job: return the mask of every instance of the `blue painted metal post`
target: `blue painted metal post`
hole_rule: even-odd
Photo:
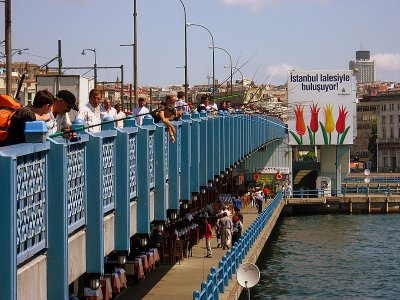
[[[115,192],[116,193],[115,210],[115,250],[130,253],[130,206],[131,200],[135,198],[137,194],[136,184],[137,176],[137,168],[136,164],[137,160],[137,135],[138,129],[135,125],[134,118],[125,120],[124,125],[125,127],[117,131],[116,146],[116,155],[119,159],[116,160],[116,182],[118,183],[118,187]]]
[[[207,133],[207,152],[211,154],[215,152],[214,136],[215,132],[214,127],[214,117],[210,117],[208,118]],[[207,179],[211,181],[213,181],[215,172],[214,171],[214,156],[213,154],[211,155],[207,155]]]
[[[181,160],[180,193],[180,200],[185,200],[190,201],[191,197],[190,186],[190,178],[191,172],[190,174],[191,162],[191,128],[192,122],[189,113],[185,112],[182,117],[181,136]]]
[[[200,124],[201,120],[200,119],[200,115],[196,112],[192,113],[191,137],[191,157],[190,180],[190,187],[191,193],[196,193],[199,191],[200,183]]]
[[[223,111],[219,111],[219,129],[220,133],[219,138],[219,145],[220,143],[219,150],[220,153],[219,158],[219,163],[218,168],[220,171],[220,173],[224,172],[226,167],[226,162],[228,161],[229,155],[229,149],[227,143],[226,127],[226,123],[225,121],[226,119],[225,114]]]
[[[208,169],[208,136],[208,126],[209,124],[207,114],[206,112],[202,111],[200,114],[201,121],[200,126],[200,171],[199,169],[200,177],[200,187],[206,188],[207,187]]]
[[[49,299],[68,299],[69,295],[68,284],[68,214],[67,204],[68,202],[67,193],[67,145],[62,140],[56,141],[51,139],[51,150],[48,154],[48,174],[51,179],[51,183],[48,188],[50,201],[48,201],[48,221],[51,226],[48,226],[47,277],[47,295]]]
[[[0,227],[3,231],[2,238],[2,244],[0,248],[0,266],[2,274],[0,282],[0,288],[2,296],[5,299],[16,300],[17,296],[17,250],[16,252],[17,236],[16,207],[16,165],[17,167],[16,159],[11,148],[10,150],[0,149],[0,169],[2,174],[7,174],[0,182],[0,189],[3,197],[3,201],[0,201]]]
[[[137,166],[138,174],[137,207],[138,214],[137,215],[137,233],[149,234],[150,230],[150,190],[151,174],[153,166],[149,165],[152,163],[151,158],[154,142],[154,132],[156,129],[153,119],[150,115],[146,115],[143,120],[142,127],[139,129],[137,142],[140,147],[138,147],[138,157]]]
[[[215,117],[211,119],[213,124],[214,124],[214,131],[213,138],[214,144],[213,148],[209,149],[210,153],[213,152],[214,159],[213,164],[213,177],[208,179],[212,179],[212,180],[216,177],[218,177],[223,170],[220,167],[220,153],[222,141],[221,130],[221,118],[219,117]]]
[[[104,161],[103,156],[106,156],[103,149],[104,139],[111,138],[115,138],[117,133],[114,129],[97,133],[90,134],[89,141],[87,145],[87,151],[88,155],[87,160],[87,165],[90,166],[87,170],[87,190],[91,192],[87,194],[87,216],[86,239],[86,269],[87,273],[94,274],[101,277],[104,273],[104,201]],[[115,165],[115,154],[114,156],[114,167]]]
[[[166,184],[168,177],[168,168],[169,160],[168,162],[169,142],[169,138],[168,133],[164,124],[160,123],[156,125],[156,130],[154,134],[155,138],[155,145],[157,145],[154,150],[155,154],[155,186],[154,190],[155,194],[155,220],[166,220],[167,200],[167,193]]]
[[[168,208],[171,209],[179,209],[180,192],[179,189],[179,163],[180,159],[179,154],[179,149],[180,145],[179,142],[181,137],[180,134],[180,127],[182,123],[181,121],[175,121],[177,122],[172,122],[176,129],[176,138],[175,142],[170,144],[169,161],[169,185]]]

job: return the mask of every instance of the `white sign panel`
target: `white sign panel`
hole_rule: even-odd
[[[352,87],[353,76],[351,70],[329,71],[317,71],[289,71],[288,76],[288,107],[289,117],[288,121],[289,135],[289,144],[294,145],[348,145],[353,143],[353,110]]]
[[[289,174],[289,168],[287,167],[255,167],[254,170],[254,172],[258,173],[267,174],[275,174],[278,172],[282,174]]]

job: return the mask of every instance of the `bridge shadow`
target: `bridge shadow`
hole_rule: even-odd
[[[170,271],[173,266],[167,265],[159,265],[153,270],[145,275],[145,279],[137,280],[132,278],[128,278],[128,288],[122,291],[115,299],[118,300],[136,300],[143,299],[146,295],[148,296],[152,295],[149,292],[158,282],[162,280],[165,275]]]

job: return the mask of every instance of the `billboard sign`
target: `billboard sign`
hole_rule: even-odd
[[[353,78],[352,71],[348,70],[330,71],[288,71],[288,115],[289,143],[292,145],[346,145],[353,144],[353,109],[352,84]]]

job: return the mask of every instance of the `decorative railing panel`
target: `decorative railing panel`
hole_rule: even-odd
[[[114,141],[114,137],[108,137],[110,138],[105,138],[102,147],[103,152],[102,156],[103,164],[103,201],[104,213],[106,213],[114,208],[115,200],[115,158]]]
[[[16,184],[17,192],[16,196],[17,206],[17,258],[17,264],[31,257],[46,247],[46,207],[47,195],[46,186],[47,188],[46,156],[44,152],[40,152],[18,157],[17,161]]]
[[[137,183],[136,172],[137,168],[136,147],[136,135],[131,135],[129,138],[129,185],[130,197],[131,201],[136,197],[137,193]]]
[[[148,144],[149,150],[148,154],[149,170],[149,180],[150,188],[154,188],[155,181],[154,172],[154,166],[155,162],[154,155],[154,132],[150,132],[152,133],[149,133],[149,139]]]
[[[68,146],[67,159],[67,178],[68,182],[67,189],[67,195],[68,203],[67,201],[68,217],[68,232],[69,234],[85,224],[86,220],[86,216],[85,181],[85,143],[77,143]]]

